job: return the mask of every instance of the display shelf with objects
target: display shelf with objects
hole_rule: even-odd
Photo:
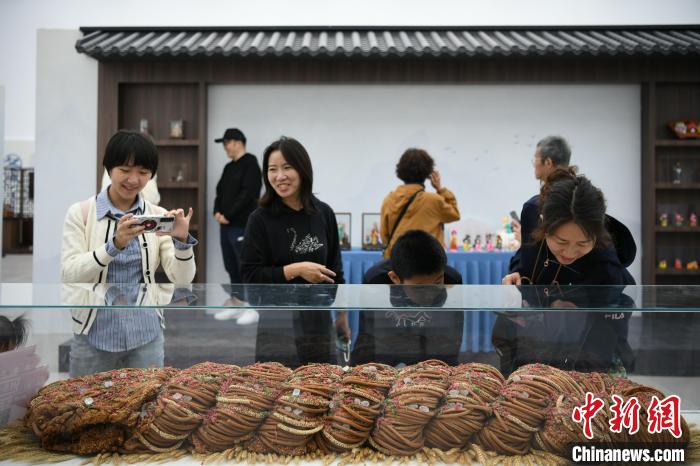
[[[700,144],[695,123],[700,116],[700,82],[651,82],[643,86],[643,128],[645,135],[643,142],[642,186],[652,186],[654,189],[642,189],[643,230],[643,284],[700,284],[700,276],[692,270],[679,272],[673,269],[675,259],[680,259],[684,269],[687,263],[697,262],[700,258],[695,256],[696,251],[700,251],[700,229],[697,222],[697,216],[700,212]],[[668,269],[657,267],[665,259]]]
[[[478,463],[563,464],[570,442],[666,443],[692,457],[698,454],[697,431],[690,426],[700,405],[700,344],[695,336],[700,329],[700,286],[615,287],[547,286],[231,285],[224,289],[220,284],[171,285],[47,284],[6,284],[0,297],[0,310],[24,308],[31,324],[28,344],[41,339],[33,352],[32,367],[49,367],[49,385],[17,398],[28,402],[26,415],[16,412],[0,432],[0,461],[49,463],[59,460],[119,460],[130,464],[139,461],[213,461],[219,459],[281,463],[291,459],[376,463],[397,461]],[[56,370],[59,348],[54,343],[71,339],[72,322],[96,308],[106,320],[96,319],[89,333],[129,310],[163,316],[165,325],[158,343],[164,356],[162,363],[148,368],[121,366],[94,371],[80,365],[80,359],[64,355],[69,370],[84,369],[77,378]],[[485,336],[499,342],[500,354],[493,350],[477,355],[459,349],[459,340],[452,340],[451,321],[466,311],[469,315],[491,313],[517,325],[518,347],[509,346],[510,332],[495,328]],[[640,404],[640,435],[610,432],[608,422],[615,413],[607,407],[595,417],[592,440],[585,439],[583,423],[575,420],[574,411],[586,403],[586,391],[612,403],[614,395],[637,398]],[[359,309],[374,318],[372,327],[360,327],[347,367],[338,366],[334,330],[297,325],[308,316]],[[276,317],[282,325],[251,332],[250,327],[214,318],[217,311],[252,308]],[[676,422],[650,434],[650,417],[657,402],[670,409]],[[655,325],[646,325],[637,315],[650,315]],[[503,352],[516,349],[511,367]],[[261,363],[260,352],[270,356]]]
[[[30,167],[25,168],[17,167],[4,167],[4,191],[3,214],[2,255],[9,254],[31,254],[33,249],[34,169]]]
[[[99,127],[100,137],[108,139],[113,132],[122,128],[139,130],[151,136],[159,151],[158,186],[161,206],[167,209],[192,207],[194,212],[191,223],[199,227],[190,229],[200,241],[194,250],[197,269],[196,282],[205,280],[206,262],[206,242],[201,240],[205,235],[204,227],[209,209],[206,205],[206,149],[202,138],[205,127],[205,111],[206,101],[204,84],[197,82],[154,83],[143,77],[128,75],[104,80],[100,91],[105,99],[111,99],[117,119],[104,119]],[[160,269],[156,274],[156,281],[167,282],[167,278]],[[111,126],[115,120],[117,125]]]

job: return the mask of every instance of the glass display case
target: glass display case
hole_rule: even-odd
[[[585,392],[602,395],[591,387],[628,390],[612,380],[627,380],[636,387],[653,387],[654,396],[678,395],[680,411],[688,422],[700,420],[700,286],[538,286],[336,285],[4,284],[0,286],[0,315],[15,323],[21,315],[27,325],[27,338],[22,347],[0,354],[0,424],[24,416],[26,404],[44,384],[52,384],[34,400],[27,419],[42,418],[32,424],[35,435],[45,435],[49,416],[41,403],[67,410],[98,412],[107,392],[129,382],[128,408],[135,413],[115,434],[100,421],[104,441],[88,443],[88,430],[43,437],[44,447],[87,454],[108,451],[163,453],[188,447],[202,453],[243,447],[255,452],[298,455],[316,451],[342,453],[364,446],[379,454],[416,455],[426,446],[446,451],[472,444],[491,454],[532,454],[543,449],[563,456],[545,436],[548,420],[537,417],[552,403],[570,414]],[[401,436],[401,446],[391,437],[396,433],[377,420],[392,416],[390,397],[416,387],[413,398],[393,406],[414,413],[410,422],[422,423],[418,437]],[[167,422],[140,433],[136,426],[166,412],[168,403],[181,403],[184,396],[194,406],[178,408],[173,416],[188,426],[163,433]],[[216,407],[236,402],[239,436],[210,424],[225,415]],[[439,426],[437,419],[450,419],[475,403],[483,408],[483,418],[469,418],[462,424]],[[511,438],[507,425],[500,434],[486,433],[488,426],[514,417],[513,424],[522,427],[524,438]],[[509,399],[508,383],[528,386],[505,414],[494,406]],[[529,424],[526,403],[543,390],[552,398],[534,410],[536,428]],[[571,398],[571,406],[562,408],[553,393],[535,385],[540,378]],[[342,402],[363,412],[348,420],[338,413]],[[272,431],[286,435],[284,440],[270,440]],[[237,319],[242,313],[255,314],[256,319]],[[333,416],[341,420],[337,431],[333,431]],[[566,392],[569,381],[577,396]],[[349,347],[339,344],[349,336]]]

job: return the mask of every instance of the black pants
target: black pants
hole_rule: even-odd
[[[272,361],[281,363],[289,367],[293,367],[313,363],[336,363],[335,350],[331,311],[327,310],[260,310],[256,340],[255,359],[260,362]]]
[[[240,272],[240,262],[243,242],[244,228],[227,225],[220,225],[220,237],[223,259],[225,268],[229,275],[230,279],[230,283],[242,283]]]

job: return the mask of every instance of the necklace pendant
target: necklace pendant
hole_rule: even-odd
[[[544,264],[543,262],[544,267],[548,267],[549,266],[549,262],[550,262],[548,258],[544,261]]]

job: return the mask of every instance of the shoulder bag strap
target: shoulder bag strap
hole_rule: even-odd
[[[394,234],[396,231],[399,225],[407,210],[413,201],[419,193],[424,191],[422,188],[414,193],[403,207],[391,232],[390,232],[385,248],[390,244]]]

